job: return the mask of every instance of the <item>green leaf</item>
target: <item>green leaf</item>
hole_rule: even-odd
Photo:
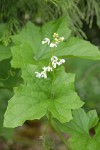
[[[11,49],[13,57],[12,61],[11,62],[12,66],[16,68],[22,68],[20,67],[25,65],[34,63],[33,55],[34,57],[32,49],[30,45],[26,43],[23,43],[25,44],[21,44],[13,47]]]
[[[72,57],[70,58],[76,57],[95,60],[100,60],[100,51],[97,49],[99,48],[93,45],[89,42],[78,38],[72,37],[68,40],[69,41],[64,42],[59,46],[57,46],[59,47],[55,49],[54,54],[54,55],[58,56],[69,57],[69,58]],[[50,51],[48,52],[44,55],[44,59],[45,58],[49,57],[50,53]]]
[[[0,61],[2,61],[2,60],[10,58],[12,55],[10,49],[10,47],[6,46],[5,46],[2,44],[0,44]]]
[[[4,125],[6,127],[16,127],[21,125],[27,120],[39,119],[50,112],[51,112],[52,116],[62,122],[67,122],[71,120],[72,118],[72,114],[71,110],[73,110],[81,107],[84,103],[80,101],[80,99],[76,93],[74,91],[74,75],[72,74],[65,73],[65,71],[63,67],[58,67],[54,73],[54,77],[53,79],[52,72],[49,74],[47,79],[37,78],[35,75],[35,71],[37,71],[41,70],[40,67],[33,65],[29,65],[22,69],[22,77],[24,80],[24,84],[17,88],[15,88],[15,94],[11,99],[8,104],[8,106],[7,110],[5,114]],[[60,78],[60,82],[58,82],[59,80]]]
[[[4,116],[3,116],[7,106],[8,100],[8,99],[12,97],[13,93],[13,91],[5,89],[0,89],[0,136],[1,136],[6,139],[8,139],[12,137],[14,133],[14,130],[12,129],[8,129],[3,127],[3,124]]]
[[[42,40],[42,35],[40,27],[38,27],[32,23],[30,22],[27,23],[27,24],[19,34],[17,35],[12,36],[12,41],[13,39],[14,44],[19,46],[20,44],[24,45],[25,44],[29,45],[31,49],[32,49],[34,54],[36,55],[37,51],[39,52],[38,49],[40,48],[40,44]]]
[[[19,68],[26,64],[27,63],[33,63],[34,61],[41,60],[44,55],[46,51],[48,51],[50,52],[49,59],[51,56],[51,48],[47,45],[46,44],[44,45],[42,44],[42,40],[46,37],[50,38],[51,39],[53,35],[54,31],[55,32],[59,33],[60,36],[63,36],[63,33],[66,40],[69,36],[71,32],[67,25],[67,22],[65,18],[60,18],[59,20],[55,21],[51,21],[51,22],[46,24],[41,28],[36,26],[30,22],[27,24],[20,34],[13,36],[12,35],[12,39],[15,45],[11,49],[13,56],[12,62],[11,62],[13,67],[18,68]],[[65,30],[62,29],[65,27]]]
[[[56,99],[50,104],[49,109],[54,118],[57,118],[60,122],[64,123],[65,122],[70,122],[68,121],[72,120],[72,114],[71,109],[76,109],[82,106],[83,104],[80,100],[80,99],[77,94],[72,91],[68,93],[64,96],[59,97],[61,98]]]
[[[67,40],[69,37],[71,33],[71,31],[68,26],[67,18],[63,17],[59,19],[54,21],[51,21],[43,25],[42,30],[43,37],[46,37],[51,39],[51,38],[55,32],[56,33],[57,33],[61,36],[65,36],[63,37]]]
[[[73,150],[79,150],[79,147],[81,147],[81,150],[98,150],[100,147],[100,124],[98,124],[98,121],[99,119],[95,110],[92,110],[87,113],[82,109],[78,109],[78,110],[73,111],[73,120],[68,123],[63,124],[57,123],[57,124],[60,128],[61,130],[70,134],[71,136],[71,138],[69,140],[70,146],[72,149]],[[97,124],[97,127],[95,129],[95,133],[96,134],[92,135],[93,134],[91,130],[90,129],[96,126]]]
[[[12,64],[13,67],[18,68],[22,67],[27,64],[41,61],[42,60],[50,59],[52,55],[52,51],[53,51],[53,55],[61,57],[72,57],[70,58],[76,57],[89,59],[96,60],[100,60],[100,53],[97,47],[93,45],[89,42],[78,38],[72,37],[70,37],[71,32],[68,26],[66,18],[63,17],[59,19],[58,20],[49,22],[43,26],[41,28],[36,26],[30,22],[25,26],[25,27],[18,35],[12,36],[12,39],[15,45],[11,50],[13,55]],[[42,44],[42,40],[45,38],[49,38],[52,42],[53,34],[58,32],[59,36],[63,36],[65,39],[65,41],[58,44],[57,48],[50,48],[49,45],[45,44]]]

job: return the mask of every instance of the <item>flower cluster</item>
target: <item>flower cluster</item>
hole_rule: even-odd
[[[47,72],[50,72],[54,70],[52,69],[57,67],[57,65],[60,65],[66,62],[65,61],[64,59],[59,59],[55,56],[54,55],[51,59],[51,62],[52,66],[45,67],[41,68],[43,69],[43,71],[39,73],[40,72],[35,72],[37,78],[47,78]]]
[[[43,69],[42,67],[43,71],[39,73],[40,72],[35,72],[37,78],[47,78],[47,72],[50,72],[54,70],[52,69],[54,69],[58,66],[56,65],[60,65],[66,62],[65,61],[64,59],[59,59],[55,56],[52,56],[51,61],[51,66],[43,67]],[[46,42],[49,46],[55,48],[53,47],[57,47],[57,45],[61,42],[63,42],[64,38],[65,37],[58,37],[60,36],[56,33],[54,33],[53,36],[53,43],[52,41],[51,43],[49,38],[44,38],[44,41],[43,39],[42,44],[46,44]]]
[[[44,38],[44,41],[43,39],[42,44],[46,44],[47,43],[50,47],[54,48],[57,47],[57,46],[59,43],[64,41],[64,37],[58,37],[60,36],[56,33],[54,33],[53,36],[53,43],[52,41],[51,43],[49,38]]]

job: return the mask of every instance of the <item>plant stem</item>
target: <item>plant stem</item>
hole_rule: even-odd
[[[62,135],[58,128],[55,124],[54,121],[51,125],[61,140],[65,145],[67,150],[71,150],[67,142]]]
[[[52,116],[50,112],[49,114],[49,119],[48,117],[49,121],[49,126],[50,124],[52,128],[53,126],[53,128],[61,140],[65,145],[67,150],[71,150],[69,147],[68,143],[67,142],[64,138],[59,130],[54,122],[52,122]],[[54,89],[51,89],[51,96],[53,100],[54,97]],[[52,86],[53,88],[53,83],[55,75],[54,77],[54,69],[53,71],[53,77],[52,82]],[[53,53],[54,51],[52,49],[52,57],[54,54]]]
[[[42,135],[43,137],[42,145],[43,149],[44,150],[46,147],[46,137],[47,131],[49,124],[47,123],[46,127]]]

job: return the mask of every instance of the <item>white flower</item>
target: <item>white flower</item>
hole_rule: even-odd
[[[50,42],[50,39],[48,38],[44,38],[43,42],[42,40],[42,44],[43,44],[47,43],[49,46]]]
[[[46,78],[47,78],[47,75],[45,71],[42,71],[41,73],[41,77]]]
[[[50,43],[50,47],[54,47],[52,48],[57,47],[57,44],[55,43]]]
[[[49,71],[48,72],[52,71],[52,67],[48,66],[49,67],[43,67],[44,72],[45,71]]]
[[[40,72],[42,73],[36,72],[35,73],[37,78],[47,78],[47,75],[45,71]]]
[[[51,59],[52,65],[55,69],[57,65],[61,65],[61,64],[65,63],[65,59],[60,59],[60,60],[55,56],[54,55]]]
[[[51,61],[52,61],[56,60],[57,62],[58,58],[56,56],[52,56]]]
[[[52,65],[55,69],[56,68],[57,62],[57,60],[53,60],[55,61],[52,61]]]
[[[64,41],[64,37],[60,37],[60,41]]]
[[[65,63],[65,59],[62,59],[58,62],[56,63],[59,65],[60,65],[64,63]]]
[[[47,69],[48,72],[52,71],[52,67],[48,66]]]
[[[56,56],[52,56],[51,60],[52,64],[52,65],[55,69],[58,62],[58,58]]]
[[[46,72],[47,71],[47,67],[43,67],[42,69]]]
[[[37,78],[41,78],[41,73],[37,72],[35,72]]]

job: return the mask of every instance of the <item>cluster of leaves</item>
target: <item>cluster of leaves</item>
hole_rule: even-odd
[[[95,136],[92,139],[89,134],[89,130],[94,127],[98,123],[98,119],[97,115],[95,111],[90,111],[87,115],[82,109],[76,110],[81,107],[84,103],[80,99],[75,91],[74,86],[75,75],[70,73],[66,73],[64,67],[59,67],[55,70],[53,75],[50,73],[47,79],[42,79],[36,78],[35,72],[40,71],[43,66],[48,66],[50,59],[52,55],[63,58],[71,58],[75,57],[80,58],[85,58],[93,60],[100,60],[100,53],[97,47],[88,42],[78,38],[71,37],[71,32],[67,25],[66,18],[60,18],[59,20],[50,22],[41,27],[36,26],[30,22],[24,28],[19,34],[12,37],[12,42],[13,40],[14,45],[11,50],[13,57],[12,62],[11,60],[12,67],[21,69],[23,82],[20,86],[14,88],[14,96],[10,100],[5,114],[4,121],[4,127],[16,127],[22,125],[26,120],[30,120],[39,119],[46,115],[48,119],[49,113],[51,117],[60,120],[56,122],[61,130],[70,134],[71,136],[70,143],[72,150],[79,150],[78,146],[82,146],[83,150],[87,148],[87,150],[97,150],[100,145],[99,137],[100,137],[99,133],[100,127],[97,127]],[[52,49],[47,45],[42,45],[42,40],[46,37],[52,39],[53,33],[57,33],[61,36],[64,36],[65,40],[64,42],[60,43],[58,47]],[[79,138],[79,140],[76,139]]]

